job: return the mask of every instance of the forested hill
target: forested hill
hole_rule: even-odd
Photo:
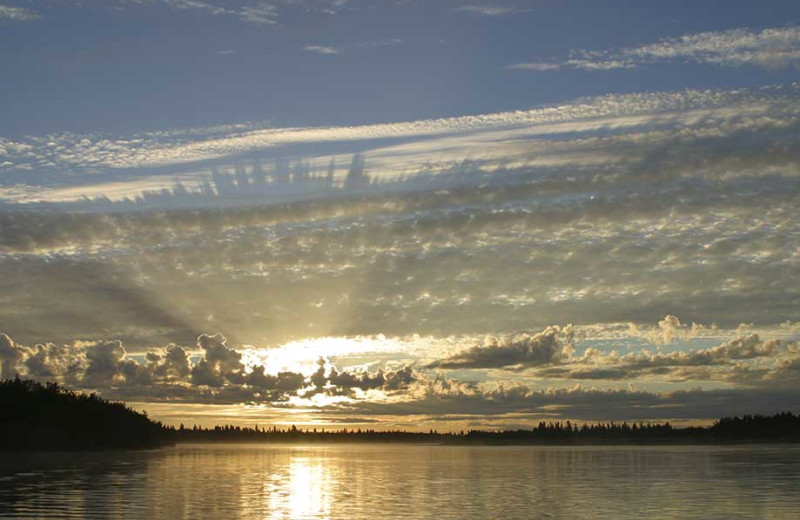
[[[107,401],[94,394],[87,394],[70,391],[54,383],[43,385],[33,381],[16,379],[0,381],[0,450],[93,450],[155,447],[170,442],[169,429],[121,403]]]

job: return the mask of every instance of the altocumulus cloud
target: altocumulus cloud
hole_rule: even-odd
[[[800,202],[790,154],[766,153],[757,142],[750,153],[739,133],[738,147],[717,177],[704,160],[698,160],[699,179],[687,175],[693,168],[686,154],[631,169],[631,173],[587,173],[583,183],[555,176],[538,182],[399,194],[384,198],[297,203],[286,206],[111,214],[0,211],[0,266],[5,294],[14,295],[13,303],[0,308],[0,317],[12,336],[35,342],[118,337],[135,346],[190,341],[211,324],[234,332],[237,342],[270,345],[305,336],[368,334],[483,334],[545,327],[553,323],[589,324],[612,322],[651,323],[666,315],[655,329],[643,328],[635,332],[643,339],[668,343],[673,339],[688,339],[702,331],[667,315],[676,314],[729,328],[745,322],[776,326],[796,317],[796,294],[792,286],[777,280],[800,276],[800,267],[793,256],[800,234],[792,209]]]
[[[3,374],[59,379],[78,388],[101,388],[106,395],[162,402],[271,403],[286,407],[304,401],[350,418],[356,413],[447,414],[494,409],[496,417],[520,413],[583,417],[712,416],[737,410],[738,404],[790,405],[797,394],[797,328],[798,294],[790,280],[800,279],[800,228],[795,209],[800,203],[797,157],[800,152],[800,107],[797,84],[744,90],[695,90],[596,97],[527,111],[357,127],[273,129],[249,124],[145,133],[127,138],[69,135],[30,137],[0,141],[5,188],[45,191],[41,184],[69,189],[78,181],[101,188],[112,172],[139,175],[133,166],[195,168],[203,158],[247,188],[272,166],[272,157],[255,162],[262,152],[326,143],[339,151],[363,147],[368,179],[362,191],[333,190],[316,198],[264,203],[258,199],[211,197],[209,206],[186,206],[185,191],[169,192],[164,208],[110,201],[3,205],[0,217],[0,321],[9,337],[0,346]],[[382,335],[405,345],[434,345],[335,357],[321,340],[305,371],[253,359],[251,350],[228,345],[281,346],[293,340]],[[301,178],[332,158],[300,156],[283,169]],[[381,177],[416,166],[404,181],[393,184]],[[231,339],[200,333],[221,330]],[[609,414],[598,405],[607,398]]]

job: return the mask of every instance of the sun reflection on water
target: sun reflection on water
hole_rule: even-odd
[[[800,505],[796,484],[800,475],[800,449],[787,446],[537,447],[423,446],[393,445],[184,445],[146,452],[5,454],[0,469],[0,518],[170,519],[218,518],[247,520],[280,519],[314,519],[433,518],[440,520],[471,518],[537,519],[608,518],[631,520],[642,518],[682,519],[687,518],[796,518]]]
[[[331,511],[330,494],[330,480],[324,464],[320,460],[307,457],[298,458],[294,457],[290,463],[287,504],[286,513],[283,517],[296,518],[311,517],[329,517]]]
[[[250,507],[268,511],[268,518],[275,520],[281,519],[330,518],[332,513],[332,498],[336,477],[332,472],[324,457],[313,457],[302,453],[302,449],[298,449],[301,453],[292,450],[287,466],[283,466],[279,471],[273,471],[264,482],[264,492],[265,504],[263,509],[253,504],[243,504],[243,513]],[[245,517],[256,516],[244,514]]]

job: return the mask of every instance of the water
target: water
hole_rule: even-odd
[[[460,447],[385,445],[306,446],[230,445],[184,445],[152,451],[81,454],[0,454],[0,518],[181,518],[262,519],[345,518],[349,520],[382,518],[573,519],[589,518],[730,519],[800,519],[800,446],[723,447]]]

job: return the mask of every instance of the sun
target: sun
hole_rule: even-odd
[[[404,348],[400,341],[389,339],[382,335],[371,336],[306,338],[289,342],[275,348],[270,348],[247,347],[242,353],[242,360],[246,367],[251,367],[262,365],[268,373],[277,373],[283,371],[291,371],[309,375],[318,369],[320,358],[327,359],[372,354],[397,352]]]

